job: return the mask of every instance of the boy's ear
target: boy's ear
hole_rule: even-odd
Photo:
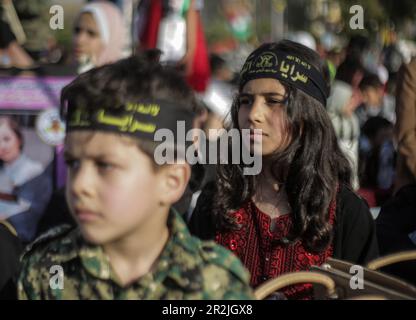
[[[189,164],[185,163],[175,163],[177,164],[168,165],[161,169],[160,173],[161,175],[161,191],[160,195],[162,203],[169,206],[178,201],[182,196],[188,184],[191,174],[191,170]]]

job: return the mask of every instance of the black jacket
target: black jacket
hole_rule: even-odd
[[[336,222],[334,238],[334,253],[333,257],[339,259],[362,265],[378,257],[378,248],[376,236],[375,225],[366,202],[359,197],[352,191],[346,187],[341,187],[337,197]],[[213,197],[215,193],[215,183],[210,183],[205,188],[198,199],[196,207],[189,223],[189,228],[194,235],[207,240],[213,240],[215,236],[215,223],[211,214],[212,210]]]
[[[383,206],[376,221],[377,229],[377,236],[380,248],[380,253],[384,255],[391,254],[397,252],[411,250],[416,250],[416,244],[410,240],[409,233],[416,232],[416,184],[412,184],[404,187],[389,201]],[[416,260],[403,263],[399,263],[383,269],[382,270],[404,279],[416,285]]]
[[[22,250],[22,246],[18,238],[4,225],[0,223],[0,300],[7,299],[16,299],[17,297],[16,283],[19,266],[19,257]]]

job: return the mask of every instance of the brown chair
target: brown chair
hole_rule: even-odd
[[[384,267],[397,263],[402,262],[413,260],[416,260],[416,250],[411,250],[413,251],[405,251],[388,255],[383,257],[381,257],[371,261],[367,264],[367,268],[373,270],[377,270]]]
[[[361,275],[357,271],[357,266],[351,263],[345,261],[329,258],[322,266],[312,266],[311,270],[325,275],[331,278],[336,284],[336,292],[339,299],[347,299],[356,298],[360,296],[381,296],[387,299],[403,300],[412,300],[416,299],[416,288],[402,280],[368,267],[358,266],[361,270]],[[351,284],[361,276],[361,281],[362,288],[357,288]],[[378,266],[380,259],[377,259],[375,264],[370,262],[369,267]],[[390,259],[380,261],[394,261]]]
[[[325,295],[329,297],[334,296],[335,292],[335,282],[329,277],[325,275],[313,272],[300,271],[300,272],[287,273],[276,278],[267,281],[258,287],[254,292],[256,299],[261,300],[266,298],[275,292],[284,288],[291,285],[306,283],[312,283],[321,287],[325,288]]]

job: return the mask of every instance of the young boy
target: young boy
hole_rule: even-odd
[[[395,120],[395,116],[394,105],[390,101],[384,94],[384,87],[378,76],[374,74],[369,74],[364,76],[359,85],[363,100],[362,104],[355,110],[355,112],[359,120],[360,128],[362,128],[366,121],[372,117],[378,116],[383,117],[388,120],[394,124]]]
[[[67,107],[67,135],[65,143],[68,174],[66,197],[71,212],[78,224],[76,229],[61,227],[48,232],[27,249],[22,259],[23,266],[18,283],[18,294],[20,299],[252,299],[252,292],[248,285],[248,275],[237,258],[230,253],[211,242],[202,242],[190,235],[182,219],[170,206],[182,196],[190,176],[190,165],[184,162],[179,153],[174,164],[156,165],[154,154],[157,145],[153,138],[156,131],[161,128],[171,129],[176,137],[177,121],[185,121],[186,130],[192,128],[193,115],[190,109],[194,102],[193,94],[182,79],[173,71],[151,61],[129,58],[110,65],[103,66],[81,75],[62,91],[62,101]]]

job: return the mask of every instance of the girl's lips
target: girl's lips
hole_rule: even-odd
[[[259,136],[266,136],[267,134],[263,132],[256,132],[258,133],[254,132],[250,132],[250,136],[254,135]]]
[[[250,140],[260,140],[265,136],[267,136],[267,134],[263,131],[257,128],[255,132],[254,129],[251,129],[249,134]]]
[[[262,140],[265,135],[263,134],[258,134],[250,133],[250,137],[249,135],[250,141],[254,142],[258,142],[262,141]]]
[[[83,222],[87,222],[94,221],[99,218],[99,214],[91,211],[80,209],[82,210],[75,210],[75,214],[80,221]]]

